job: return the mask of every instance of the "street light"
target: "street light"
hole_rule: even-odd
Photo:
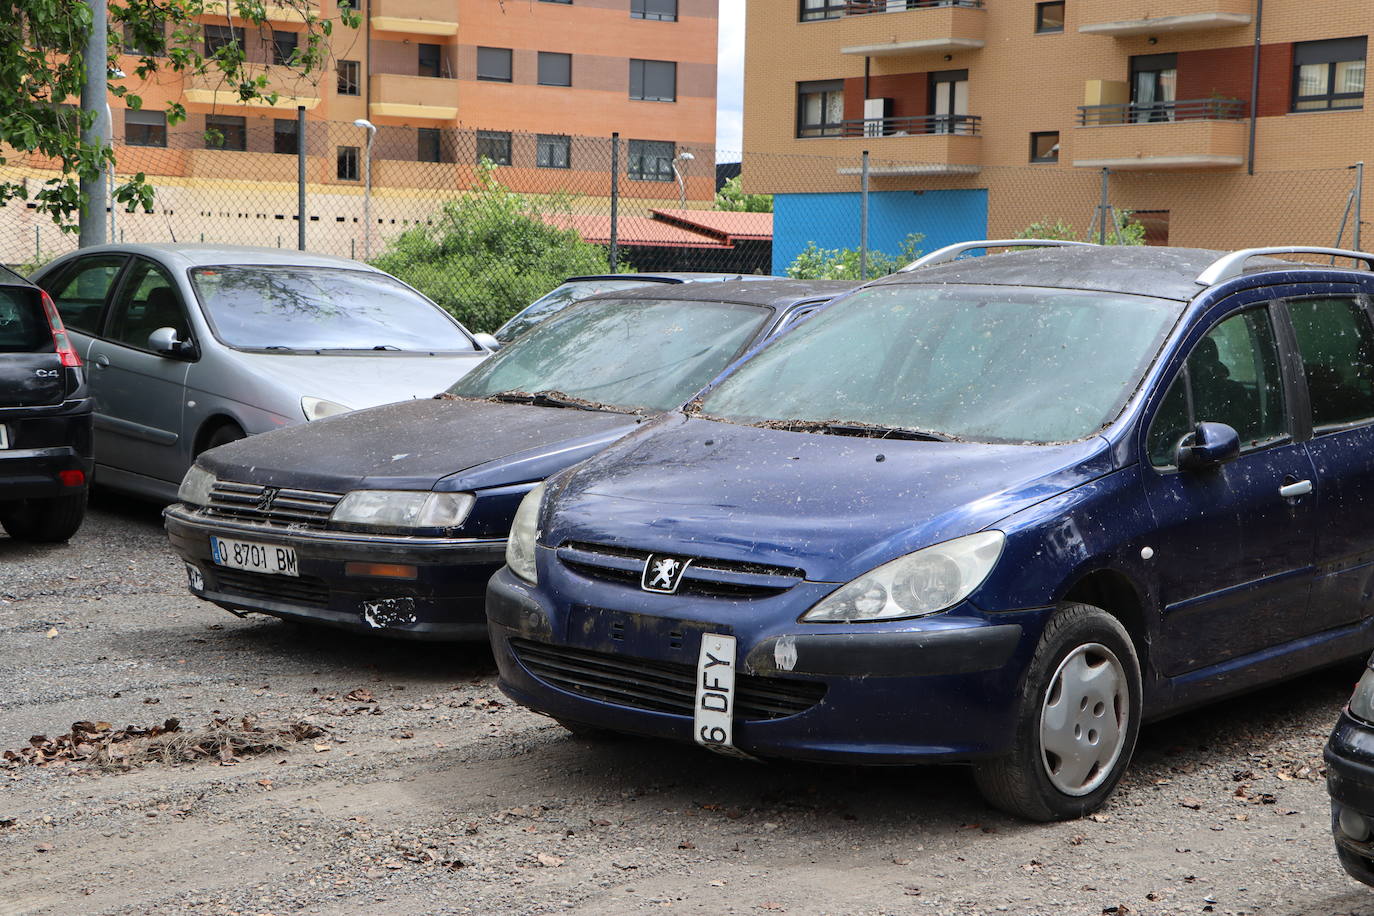
[[[678,161],[687,162],[694,160],[694,156],[691,152],[683,151],[672,161],[672,166],[679,188],[680,209],[685,209],[685,185],[682,172],[678,166]]]
[[[353,122],[354,126],[366,129],[368,133],[365,152],[364,167],[365,194],[364,199],[364,221],[365,225],[364,246],[364,255],[366,260],[370,258],[371,221],[370,214],[371,181],[370,168],[372,144],[377,129],[375,125],[365,118],[358,118]]]

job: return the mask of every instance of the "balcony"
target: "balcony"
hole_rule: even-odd
[[[457,119],[458,81],[454,79],[393,74],[373,74],[370,78],[370,93],[369,116],[450,121]]]
[[[871,158],[870,177],[943,176],[961,176],[977,174],[981,168],[981,118],[962,114],[938,116],[846,120],[831,129],[827,136],[842,138],[863,138]],[[838,167],[838,175],[859,175],[862,169],[856,165]],[[834,155],[852,160],[854,146],[844,142],[842,153],[838,148]]]
[[[370,23],[373,30],[432,36],[454,36],[458,33],[457,8],[455,0],[372,0]]]
[[[307,16],[319,17],[322,13],[318,3],[309,3],[284,0],[265,0],[263,5],[265,17],[268,21],[299,23],[304,22]],[[212,9],[213,4],[207,4],[206,13],[216,12]]]
[[[898,117],[855,119],[840,122],[839,136],[850,137],[877,137],[939,134],[943,135],[976,136],[980,134],[981,117],[968,115],[936,115],[921,117]]]
[[[1144,104],[1133,103],[1079,106],[1079,128],[1073,136],[1074,166],[1120,170],[1221,169],[1235,168],[1244,165],[1248,135],[1246,103],[1232,99],[1203,99]]]
[[[298,106],[311,110],[320,103],[319,75],[304,76],[289,67],[255,64],[246,65],[248,78],[254,79],[260,74],[266,73],[268,83],[259,90],[267,97],[242,100],[236,86],[228,84],[220,72],[193,74],[189,76],[184,94],[186,101],[192,103],[241,108],[295,111]],[[274,102],[269,98],[274,92],[278,96]]]
[[[982,0],[851,0],[813,11],[813,19],[831,20],[825,27],[830,31],[829,36],[841,42],[841,53],[864,56],[891,56],[978,49],[984,46],[985,13]]]
[[[1253,0],[1078,0],[1079,32],[1122,37],[1178,32],[1236,28],[1252,23]]]

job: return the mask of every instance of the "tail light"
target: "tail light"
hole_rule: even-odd
[[[62,323],[60,315],[53,301],[46,292],[40,290],[43,308],[49,323],[56,351],[59,356],[61,365],[65,367],[80,367],[82,363]]]

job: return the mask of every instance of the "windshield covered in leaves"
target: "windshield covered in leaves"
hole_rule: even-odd
[[[651,281],[636,279],[619,279],[597,278],[565,282],[544,296],[532,303],[498,329],[495,336],[504,343],[514,339],[535,325],[559,311],[576,302],[599,293],[642,286]]]
[[[749,360],[705,397],[699,411],[719,419],[811,432],[879,433],[883,429],[923,431],[939,438],[1032,443],[1067,441],[1091,435],[1117,417],[1182,309],[1180,303],[1138,296],[1072,290],[940,285],[892,285],[863,290],[812,317]]]
[[[452,351],[477,349],[461,328],[442,310],[400,282],[384,274],[327,267],[267,266],[219,266],[192,270],[192,283],[218,338],[228,346],[246,349]]]
[[[491,357],[448,390],[459,397],[498,398],[504,393],[535,394],[549,392],[613,409],[663,411],[680,405],[711,380],[743,350],[769,318],[772,310],[760,306],[720,302],[687,302],[651,299],[603,299],[576,305],[552,317]]]

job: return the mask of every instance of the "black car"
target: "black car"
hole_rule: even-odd
[[[9,271],[0,276],[0,524],[13,539],[54,542],[67,541],[82,523],[93,462],[92,409],[81,360],[69,340],[53,301],[36,286]]]
[[[1346,707],[1342,712],[1325,748],[1324,755],[1327,766],[1327,781],[1332,807],[1332,827],[1337,854],[1343,867],[1353,878],[1374,887],[1374,658],[1371,658]]]
[[[543,479],[599,451],[663,410],[677,408],[750,348],[796,322],[854,284],[834,281],[765,280],[644,287],[598,295],[570,306],[528,331],[435,398],[373,408],[244,439],[203,453],[185,477],[178,500],[164,512],[172,547],[186,562],[191,592],[237,614],[252,612],[409,638],[485,639],[484,591],[487,581],[503,561],[512,520],[520,499]]]

